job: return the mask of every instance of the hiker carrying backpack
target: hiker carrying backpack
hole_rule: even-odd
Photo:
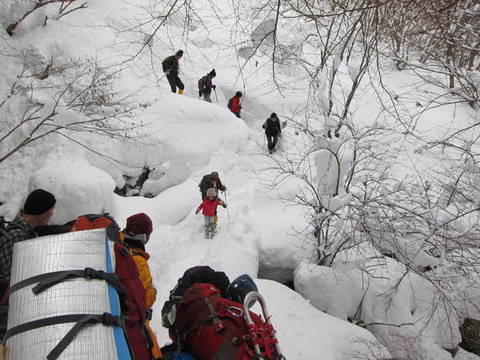
[[[178,87],[178,94],[183,94],[185,88],[183,83],[179,77],[178,73],[179,71],[179,61],[183,55],[183,50],[178,50],[175,54],[165,58],[162,62],[162,68],[166,76],[170,86],[173,93],[176,93]]]
[[[162,321],[162,325],[170,331],[170,335],[174,341],[176,338],[174,326],[176,310],[176,305],[179,303],[187,289],[197,282],[206,283],[210,283],[215,285],[221,291],[222,296],[226,296],[226,292],[230,282],[226,274],[220,271],[216,271],[208,266],[196,266],[190,268],[185,271],[181,278],[178,279],[177,284],[170,292],[169,299],[164,304],[161,311]]]
[[[240,91],[237,91],[235,95],[235,96],[230,99],[229,100],[227,105],[231,112],[235,114],[236,117],[240,118],[240,114],[242,107],[241,102],[240,100],[243,95]]]
[[[128,248],[120,242],[120,228],[114,219],[107,214],[89,214],[79,217],[73,226],[73,231],[88,230],[92,229],[105,228],[107,232],[108,237],[115,242],[114,248],[115,254],[115,273],[119,278],[123,288],[125,291],[122,295],[122,312],[127,318],[125,325],[125,329],[127,340],[135,360],[151,360],[156,358],[152,354],[156,354],[157,350],[155,346],[157,342],[153,334],[146,324],[147,317],[146,298],[146,292],[140,279],[137,266]]]
[[[267,137],[268,150],[271,155],[275,150],[276,151],[275,147],[277,143],[279,135],[280,137],[282,130],[281,126],[280,121],[276,113],[272,113],[268,119],[263,123],[262,127],[265,131],[266,139]]]
[[[204,76],[198,81],[199,97],[203,96],[205,101],[210,102],[211,104],[212,101],[210,96],[211,94],[212,88],[216,90],[216,86],[212,84],[212,79],[216,76],[216,72],[213,68],[208,74]]]
[[[238,360],[267,359],[276,360],[283,359],[278,344],[273,327],[270,322],[262,297],[256,291],[256,285],[248,275],[242,275],[229,285],[225,295],[229,296],[229,299],[223,297],[220,290],[211,283],[195,283],[187,289],[176,307],[176,313],[174,325],[178,347],[189,351],[198,358],[204,360]],[[256,293],[261,300],[267,323],[259,316],[249,311],[248,308]]]
[[[47,224],[53,213],[56,202],[55,196],[46,190],[40,189],[34,189],[27,197],[24,203],[21,213],[11,222],[7,222],[2,218],[0,226],[0,340],[2,339],[7,329],[8,314],[9,308],[9,288],[13,255],[14,242],[15,243],[37,237],[37,234],[34,228],[39,225],[43,225]]]

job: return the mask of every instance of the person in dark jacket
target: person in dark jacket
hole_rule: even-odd
[[[237,118],[240,118],[240,114],[242,107],[240,102],[242,101],[240,100],[243,95],[240,91],[237,91],[234,97],[230,99],[228,106],[231,112],[234,113]]]
[[[212,79],[216,76],[216,72],[213,68],[211,72],[210,72],[200,80],[201,86],[200,88],[199,86],[199,96],[203,96],[205,101],[212,103],[211,96],[212,88],[216,90],[216,85],[212,85]]]
[[[7,225],[6,229],[0,232],[0,288],[1,293],[0,310],[0,340],[4,336],[7,328],[8,310],[8,291],[10,280],[13,255],[13,249],[14,243],[34,238],[38,236],[35,230],[36,227],[47,224],[53,213],[56,200],[54,196],[49,192],[42,189],[36,189],[29,194],[24,204],[22,211],[12,222]]]
[[[275,151],[275,147],[278,140],[278,136],[282,135],[281,134],[281,127],[280,122],[276,113],[272,113],[271,115],[265,122],[262,126],[265,130],[266,138],[267,136],[268,148],[270,154],[271,154]]]
[[[220,191],[226,192],[226,186],[223,185],[219,177],[219,176],[218,172],[213,172],[204,176],[199,184],[200,191],[202,196],[202,200],[206,199],[208,189],[212,188],[216,190],[217,192]]]
[[[175,93],[177,92],[177,86],[178,88],[178,93],[183,95],[184,91],[184,85],[178,75],[179,67],[179,61],[181,57],[182,59],[183,54],[183,50],[178,50],[175,54],[164,59],[162,63],[162,67],[164,72],[171,87],[172,92]]]

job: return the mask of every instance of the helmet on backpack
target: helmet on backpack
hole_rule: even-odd
[[[243,274],[238,277],[231,283],[227,289],[227,296],[229,299],[237,302],[243,304],[245,298],[247,294],[254,291],[259,291],[255,283],[251,277],[247,274]],[[254,304],[250,304],[248,306],[250,307]]]

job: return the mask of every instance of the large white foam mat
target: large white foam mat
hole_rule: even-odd
[[[67,233],[59,235],[42,237],[20,242],[15,244],[11,280],[12,285],[35,276],[47,273],[68,270],[82,270],[88,267],[98,270],[107,271],[106,260],[105,229]],[[99,280],[90,280],[82,278],[77,278],[59,283],[36,295],[31,290],[36,284],[29,285],[12,293],[10,297],[8,328],[12,328],[32,321],[61,315],[84,314],[101,314],[111,312],[107,282]],[[24,332],[7,339],[8,360],[45,359],[48,354],[74,325],[74,323],[67,323],[48,326]],[[113,327],[97,324],[88,326],[82,330],[60,356],[59,359],[92,360],[90,359],[109,360],[117,359]],[[115,265],[114,259],[113,242],[108,241],[113,270]]]

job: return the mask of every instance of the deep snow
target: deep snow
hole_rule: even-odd
[[[53,192],[58,200],[53,223],[64,223],[83,213],[109,211],[122,226],[129,215],[141,211],[151,215],[155,229],[147,248],[151,256],[150,264],[158,292],[152,324],[162,344],[168,341],[166,331],[161,327],[159,313],[169,291],[187,267],[206,264],[226,272],[231,280],[243,273],[270,279],[257,279],[260,290],[265,297],[286,358],[311,360],[379,359],[390,356],[371,333],[346,321],[362,311],[364,323],[409,323],[402,330],[376,325],[366,326],[382,341],[401,336],[405,342],[422,333],[421,344],[426,359],[447,359],[452,357],[440,347],[452,348],[459,342],[459,331],[451,331],[440,310],[433,322],[421,322],[428,312],[432,294],[424,280],[412,275],[396,294],[390,294],[391,287],[405,270],[390,259],[381,259],[382,266],[375,270],[380,278],[388,273],[388,280],[374,281],[366,292],[364,270],[378,253],[367,249],[364,254],[341,257],[331,269],[310,264],[316,245],[300,232],[308,226],[303,209],[291,205],[301,185],[294,179],[277,184],[277,173],[272,167],[287,154],[295,155],[305,141],[289,122],[280,141],[278,154],[268,157],[261,125],[273,110],[282,118],[301,120],[311,114],[303,110],[307,97],[305,74],[294,66],[282,65],[278,74],[281,83],[290,85],[279,92],[271,80],[269,59],[259,54],[244,67],[232,44],[249,44],[248,37],[234,38],[224,30],[243,26],[251,32],[260,31],[249,19],[236,20],[227,4],[216,4],[224,19],[220,22],[209,12],[206,0],[197,6],[210,31],[206,31],[196,19],[191,23],[188,44],[183,32],[183,23],[175,18],[158,32],[151,43],[140,55],[119,67],[115,66],[136,53],[153,28],[146,26],[119,33],[145,16],[144,10],[127,2],[91,0],[85,9],[41,27],[41,16],[33,17],[21,25],[13,38],[2,37],[1,49],[34,47],[46,59],[52,57],[59,62],[90,56],[113,69],[121,69],[116,80],[117,91],[136,95],[134,99],[142,104],[131,119],[138,137],[130,142],[89,134],[75,134],[76,138],[94,149],[93,153],[63,138],[52,136],[33,145],[0,165],[0,201],[7,202],[0,209],[3,214],[13,217],[30,189],[42,187]],[[203,175],[217,170],[228,189],[222,196],[229,208],[219,208],[220,223],[217,236],[209,241],[203,238],[203,219],[193,213],[200,202],[198,183]],[[420,169],[426,171],[439,168],[442,155],[439,151],[415,152],[421,144],[415,139],[401,136],[392,134],[392,152],[399,179]],[[452,106],[442,110],[434,109],[418,120],[418,131],[427,134],[439,134],[451,126],[453,118],[459,121],[467,117],[468,110]],[[171,94],[161,71],[161,59],[184,47],[185,55],[181,61],[181,76],[186,85],[186,95]],[[379,106],[367,85],[355,106],[355,118],[365,126],[383,120],[386,126],[397,126],[378,116]],[[125,183],[124,175],[138,176],[145,165],[154,168],[141,193],[159,194],[154,197],[120,197],[112,191]],[[410,111],[417,105],[406,95],[421,88],[410,74],[391,72],[388,83],[400,96],[402,109]],[[196,80],[212,69],[217,69],[215,103],[209,104],[197,99]],[[4,98],[19,68],[15,61],[7,59],[0,77],[0,98]],[[244,91],[242,119],[237,119],[226,108],[227,99],[237,90]],[[7,124],[12,124],[24,103],[14,100],[2,112]],[[329,158],[320,151],[316,159],[316,181],[330,177],[323,173]],[[7,7],[0,19],[3,25],[20,14],[22,9]],[[355,69],[339,63],[342,81],[348,82]],[[324,140],[322,146],[342,146],[340,139]],[[272,280],[283,282],[294,281],[298,293]],[[426,255],[417,261],[423,265],[433,265],[434,259]],[[312,125],[321,131],[337,124],[327,122]],[[474,359],[479,357],[459,352],[455,359]],[[295,44],[295,32],[289,32],[288,39]],[[61,117],[73,116],[66,111]],[[337,89],[339,99],[343,90]]]

